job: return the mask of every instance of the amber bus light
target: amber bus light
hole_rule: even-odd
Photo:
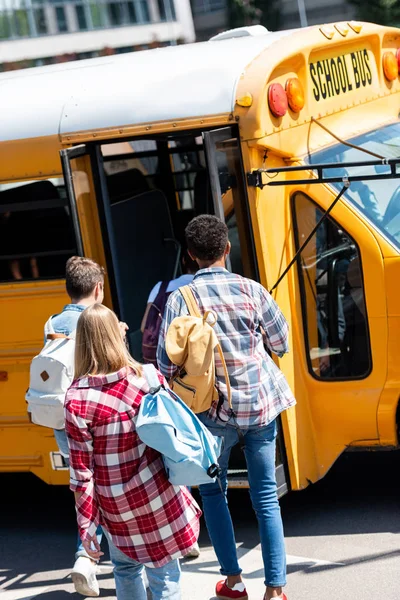
[[[269,86],[268,91],[268,101],[269,107],[273,115],[277,117],[283,117],[287,113],[288,107],[288,100],[287,95],[283,86],[279,83],[274,83]]]
[[[398,72],[400,75],[400,48],[399,48],[396,53],[397,62],[398,66]]]
[[[296,113],[300,112],[304,107],[305,103],[305,99],[304,90],[302,85],[299,79],[295,78],[289,78],[286,83],[286,92],[289,106],[292,111]]]
[[[392,51],[388,51],[383,54],[383,71],[385,76],[387,80],[392,81],[397,78],[399,73],[398,60]]]

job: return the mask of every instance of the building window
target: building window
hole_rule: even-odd
[[[14,27],[17,37],[27,37],[30,35],[30,31],[27,11],[22,9],[17,9],[19,10],[14,10]]]
[[[7,12],[0,12],[0,39],[6,39],[11,37],[12,35],[12,30],[10,22],[9,13]]]
[[[227,8],[227,0],[191,0],[193,14],[203,14],[216,11],[223,10]]]
[[[56,14],[58,29],[59,32],[67,32],[68,30],[68,26],[66,18],[65,9],[63,6],[57,6],[56,9]]]
[[[150,23],[149,9],[147,0],[99,0],[99,2],[87,0],[32,0],[32,6],[27,8],[4,10],[0,10],[0,40],[18,37],[32,37],[38,35],[45,35],[49,33],[48,14],[45,7],[54,6],[58,33],[67,33],[70,29],[66,4],[75,12],[78,29],[82,31],[113,26],[117,27],[137,23]],[[173,0],[158,0],[160,8],[161,20],[168,20],[175,19],[175,12]],[[167,5],[167,14],[164,10]]]
[[[95,3],[90,3],[90,10],[93,28],[101,28],[106,26],[107,22],[106,17],[104,11],[104,5],[99,4]]]
[[[158,5],[160,17],[161,21],[167,21],[176,20],[176,15],[175,11],[174,0],[158,0]]]
[[[77,4],[75,6],[76,15],[78,23],[79,30],[83,31],[88,29],[87,20],[85,12],[85,8],[83,5]]]
[[[130,1],[126,2],[107,2],[108,21],[111,26],[118,26],[125,25],[138,22],[140,20],[138,17],[135,5]]]
[[[138,17],[137,21],[140,22],[150,23],[150,16],[148,4],[147,0],[134,0],[135,7]]]
[[[34,15],[37,33],[37,34],[42,35],[44,35],[48,33],[47,23],[44,9],[39,7],[34,9]]]
[[[115,26],[122,25],[124,21],[123,16],[123,12],[122,3],[116,2],[108,3],[107,8],[108,6],[108,14],[110,25]]]
[[[64,277],[66,260],[77,252],[70,211],[62,180],[30,182],[22,184],[8,184],[0,186],[0,282],[27,280],[50,279],[60,279]]]
[[[298,268],[302,301],[305,338],[310,372],[316,377],[324,380],[365,378],[372,368],[360,253],[353,239],[331,217],[326,217],[299,257]],[[304,242],[324,213],[309,197],[302,193],[297,193],[293,199],[296,243],[298,247]]]

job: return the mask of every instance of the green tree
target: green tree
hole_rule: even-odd
[[[280,24],[280,6],[281,2],[278,0],[228,0],[229,22],[231,28],[260,24],[273,31],[279,28]]]
[[[357,19],[377,23],[382,25],[397,26],[400,24],[400,0],[349,0],[350,4],[355,5]]]

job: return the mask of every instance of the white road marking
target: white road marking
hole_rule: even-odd
[[[182,561],[182,580],[181,584],[182,598],[193,600],[215,600],[213,593],[217,581],[223,578],[219,572],[219,566],[212,547],[202,547],[199,560]],[[237,551],[240,566],[243,570],[243,575],[249,597],[261,597],[263,587],[264,573],[261,549],[260,545],[250,549],[239,545]],[[293,555],[287,555],[287,564],[292,567],[299,564],[299,570],[310,571],[316,567],[324,565],[340,565],[341,563]]]
[[[301,557],[292,555],[287,555],[287,565],[294,565],[298,564],[309,565],[313,567],[317,566],[328,565],[344,565],[344,563],[334,562],[305,557]]]
[[[183,574],[182,583],[182,598],[190,597],[194,600],[204,600],[205,589],[211,593],[219,576],[219,567],[214,552],[211,547],[203,548],[199,559],[192,561],[182,561]],[[238,550],[238,555],[243,572],[248,592],[258,593],[263,577],[263,568],[261,550],[261,546],[259,545],[251,549],[239,545]],[[38,596],[58,586],[50,585],[13,590],[8,589],[26,576],[21,574],[6,583],[0,591],[0,600],[32,600]],[[293,555],[287,555],[287,566],[301,565],[305,570],[324,565],[343,565],[341,563]],[[111,564],[107,562],[102,564],[100,571],[105,574],[110,571]],[[0,574],[5,575],[4,571]]]
[[[46,587],[34,587],[16,590],[4,590],[0,591],[0,600],[31,600],[41,594],[50,589],[47,585]]]

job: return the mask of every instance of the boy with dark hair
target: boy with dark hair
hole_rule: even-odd
[[[215,216],[201,215],[190,222],[185,231],[189,254],[199,264],[199,270],[190,285],[202,314],[210,310],[215,312],[218,318],[214,327],[226,361],[232,390],[232,412],[227,401],[227,387],[221,360],[216,352],[216,378],[220,401],[214,402],[209,411],[197,415],[214,435],[224,437],[223,450],[219,460],[222,471],[221,481],[225,494],[224,498],[217,482],[200,486],[206,524],[225,579],[216,585],[216,597],[226,600],[248,600],[237,558],[234,531],[226,498],[228,462],[231,450],[242,438],[247,465],[251,498],[258,520],[265,574],[265,600],[286,597],[282,589],[286,582],[286,565],[283,528],[278,500],[275,473],[275,443],[277,431],[277,416],[296,402],[284,376],[263,346],[280,357],[288,351],[288,328],[285,318],[269,293],[258,283],[227,271],[225,265],[230,249],[227,226]],[[178,290],[169,296],[161,329],[157,356],[160,369],[166,377],[172,378],[178,367],[170,362],[165,348],[165,339],[169,326],[175,317],[189,314],[182,295]]]

